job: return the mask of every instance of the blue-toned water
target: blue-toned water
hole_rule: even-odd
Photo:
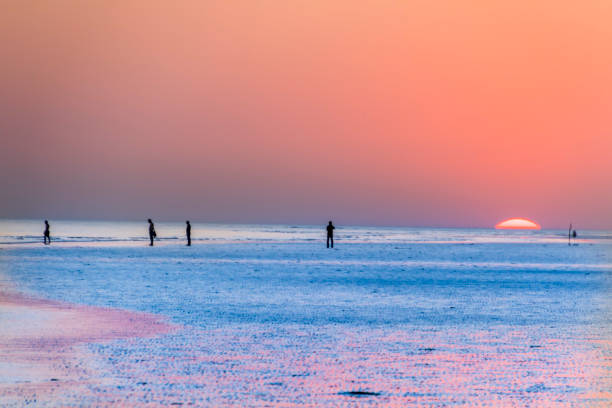
[[[336,249],[325,249],[323,226],[272,226],[194,225],[194,246],[184,247],[182,223],[158,223],[159,246],[147,247],[146,223],[52,222],[52,233],[58,241],[47,247],[37,242],[36,231],[40,223],[2,221],[0,256],[0,280],[32,295],[76,303],[113,307],[161,314],[182,327],[178,332],[156,338],[87,345],[91,366],[112,380],[112,386],[102,386],[83,397],[67,396],[64,404],[106,404],[116,397],[135,405],[143,403],[252,406],[333,406],[350,404],[392,406],[610,406],[612,391],[612,302],[612,258],[610,232],[581,232],[576,245],[568,246],[566,232],[346,227],[337,228]],[[375,393],[364,397],[350,394],[357,389]]]
[[[567,243],[567,230],[505,230],[483,229],[382,227],[346,226],[339,225],[336,230],[337,239],[344,242],[402,243],[413,242],[428,242],[435,243],[452,242],[483,243],[502,242]],[[193,227],[192,234],[193,240],[202,242],[271,241],[281,242],[320,241],[326,226],[298,225],[272,225],[200,224],[192,222]],[[148,226],[147,222],[71,221],[55,221],[51,220],[51,235],[54,242],[71,243],[112,243],[125,244],[148,241]],[[42,242],[43,222],[39,220],[0,220],[0,245],[34,243]],[[171,243],[185,239],[185,224],[176,222],[159,222],[155,224],[159,243]],[[591,243],[612,241],[612,231],[580,231],[579,239]]]

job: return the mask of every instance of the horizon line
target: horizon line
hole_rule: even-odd
[[[111,223],[115,222],[119,223],[124,222],[136,223],[141,222],[146,223],[147,218],[151,218],[155,223],[184,223],[187,219],[193,224],[226,225],[263,226],[263,225],[278,226],[314,227],[326,224],[329,220],[324,221],[320,224],[308,223],[258,222],[222,221],[203,221],[196,218],[187,218],[184,220],[179,220],[157,219],[149,217],[145,217],[141,219],[105,219],[83,218],[10,218],[0,217],[0,221],[17,221],[42,222],[46,219],[52,222],[104,222]],[[336,224],[341,227],[379,228],[438,229],[472,229],[493,230],[502,231],[495,228],[495,223],[489,227],[483,226],[450,226],[432,225],[372,224],[358,224],[349,222]],[[591,228],[591,227],[582,229],[584,231],[612,231],[612,227]],[[541,231],[564,231],[566,227],[550,227],[552,228],[541,227]],[[536,231],[538,230],[521,229],[517,229],[513,231]]]

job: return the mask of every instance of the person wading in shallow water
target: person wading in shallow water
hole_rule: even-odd
[[[44,238],[44,243],[45,245],[49,245],[51,243],[50,234],[50,228],[48,220],[45,220],[44,223],[45,223]]]
[[[570,224],[568,232],[568,245],[571,245],[572,243],[572,237],[574,241],[574,245],[576,244],[577,232],[574,228],[573,230],[573,226],[570,222]]]
[[[335,226],[333,226],[332,221],[329,221],[329,223],[326,228],[327,232],[327,248],[330,248],[330,241],[331,243],[331,248],[333,248],[334,247],[333,232],[335,228]]]
[[[156,233],[154,225],[151,219],[148,219],[149,226],[149,230],[150,246],[153,246],[154,244],[154,240],[156,237]]]
[[[186,232],[187,242],[187,246],[191,246],[191,226],[190,221],[186,221]]]

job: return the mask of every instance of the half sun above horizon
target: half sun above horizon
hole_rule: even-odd
[[[494,227],[497,229],[521,229],[540,230],[541,226],[537,223],[531,220],[524,218],[511,218],[500,222]]]

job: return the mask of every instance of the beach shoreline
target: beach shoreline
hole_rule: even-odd
[[[162,317],[151,314],[103,307],[81,305],[33,297],[22,294],[9,284],[1,283],[0,288],[0,320],[2,329],[0,333],[0,398],[5,406],[43,405],[62,400],[62,395],[87,393],[87,386],[100,382],[101,376],[88,362],[87,349],[83,345],[137,337],[150,337],[172,332],[177,326],[168,322]]]

